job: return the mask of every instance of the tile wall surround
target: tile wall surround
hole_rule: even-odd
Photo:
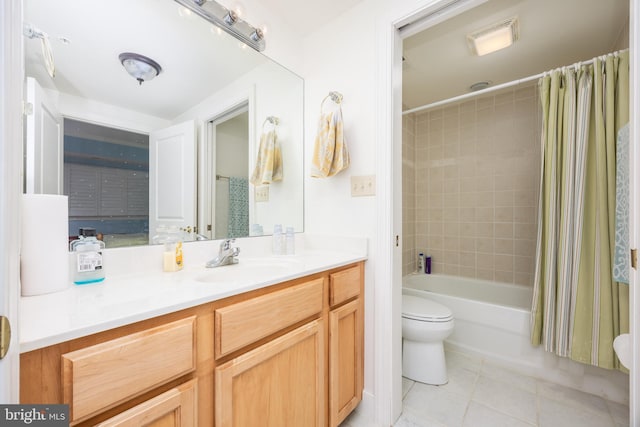
[[[533,286],[533,278],[537,228],[536,223],[540,166],[540,136],[541,118],[536,83],[530,83],[433,109],[403,116],[403,275],[415,271],[417,254],[422,251],[432,257],[432,272]]]

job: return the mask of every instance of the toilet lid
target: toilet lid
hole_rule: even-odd
[[[436,322],[445,322],[453,319],[453,315],[450,309],[443,305],[427,299],[415,296],[403,294],[403,317],[416,320]]]

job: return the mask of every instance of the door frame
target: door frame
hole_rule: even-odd
[[[23,141],[22,136],[22,105],[23,99],[22,84],[15,84],[23,81],[24,73],[23,65],[24,49],[22,33],[22,1],[0,0],[0,63],[0,234],[2,238],[0,242],[0,314],[8,317],[12,330],[9,351],[6,357],[0,361],[0,403],[19,403],[19,327],[18,314],[20,293],[19,268],[21,217],[20,212],[22,188]]]
[[[256,136],[255,113],[255,85],[251,85],[244,90],[240,90],[222,101],[216,102],[216,106],[205,114],[201,127],[201,138],[198,138],[197,156],[198,162],[197,189],[198,187],[197,225],[199,232],[210,238],[214,237],[207,229],[207,225],[212,224],[215,219],[213,215],[213,203],[215,199],[215,164],[216,160],[215,153],[215,127],[211,123],[226,117],[245,104],[248,112],[249,166],[246,177],[250,176],[251,161],[257,153],[255,141]],[[249,191],[250,218],[254,217],[253,191]]]
[[[383,284],[375,288],[375,329],[376,333],[375,352],[375,419],[378,425],[392,425],[402,413],[402,334],[401,330],[402,268],[402,202],[402,40],[410,34],[407,25],[415,23],[414,30],[419,31],[449,19],[487,0],[423,0],[419,6],[410,1],[397,2],[383,6],[377,26],[377,60],[376,87],[379,88],[376,113],[376,150],[379,160],[376,166],[376,174],[379,178],[377,188],[377,245],[375,271],[376,281]]]
[[[203,185],[210,187],[206,192],[207,196],[204,200],[205,220],[207,228],[201,228],[201,234],[205,235],[211,239],[215,238],[216,208],[216,185],[218,172],[216,168],[217,160],[217,126],[244,113],[249,114],[249,98],[242,102],[233,106],[205,123],[208,140],[206,146],[208,149],[207,159],[208,165],[205,169],[205,180]],[[254,218],[253,192],[249,192],[249,217]],[[253,157],[253,147],[250,143],[251,139],[249,135],[247,143],[248,147],[249,159]],[[209,224],[212,226],[212,230],[208,229]],[[249,120],[247,125],[250,127]]]
[[[630,151],[630,209],[629,213],[630,223],[630,247],[637,249],[640,244],[640,199],[640,118],[638,114],[640,110],[640,58],[638,58],[640,42],[640,0],[630,0],[629,26],[630,48]],[[632,364],[630,368],[630,415],[631,425],[635,425],[640,422],[640,292],[637,288],[640,284],[640,272],[637,268],[630,271],[630,328]]]
[[[378,177],[377,196],[377,235],[375,274],[377,283],[374,303],[376,315],[375,324],[376,337],[375,348],[375,414],[376,425],[392,425],[402,413],[401,355],[401,286],[395,284],[400,283],[402,275],[401,245],[395,246],[395,236],[402,236],[401,207],[396,198],[401,194],[402,169],[401,164],[402,124],[402,36],[399,29],[407,24],[420,21],[423,29],[444,21],[484,2],[484,0],[421,0],[418,5],[410,1],[395,2],[381,7],[377,29],[376,87],[379,88],[376,113],[376,147],[378,159],[376,173]],[[640,0],[630,0],[630,43],[631,71],[630,75],[631,95],[630,117],[631,159],[631,203],[630,218],[638,218],[640,214],[640,117],[636,112],[640,111],[640,48]],[[630,414],[632,422],[640,422],[640,326],[640,292],[636,288],[640,283],[640,272],[632,269],[630,295],[632,362],[630,381]],[[640,223],[631,220],[630,246],[637,248],[640,244]]]

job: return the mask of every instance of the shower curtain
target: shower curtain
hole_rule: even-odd
[[[547,351],[584,363],[611,369],[621,367],[611,344],[616,336],[629,330],[629,309],[628,286],[613,281],[612,266],[615,247],[616,141],[618,131],[629,121],[629,59],[626,51],[595,59],[591,65],[574,66],[552,71],[539,81],[542,110],[542,158],[534,290],[531,315],[531,340],[534,345],[542,344]]]
[[[249,236],[249,214],[248,209],[249,205],[248,190],[248,179],[243,177],[229,177],[229,194],[228,217],[228,225],[227,238],[245,237]]]

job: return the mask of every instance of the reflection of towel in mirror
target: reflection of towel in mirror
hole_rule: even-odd
[[[318,132],[315,141],[311,170],[311,177],[330,177],[347,168],[350,164],[350,160],[343,132],[343,125],[342,112],[339,107],[336,111],[327,113],[321,115],[318,127]]]
[[[281,149],[274,129],[262,134],[260,141],[258,154],[254,170],[250,180],[251,183],[256,186],[263,185],[282,180],[283,176],[283,166]]]

